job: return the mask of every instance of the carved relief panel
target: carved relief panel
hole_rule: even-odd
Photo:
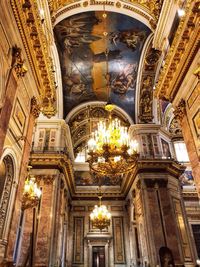
[[[13,161],[12,159],[8,154],[3,160],[1,167],[5,168],[3,173],[1,173],[2,175],[0,183],[0,191],[1,195],[0,196],[0,240],[2,237],[5,225],[7,213],[9,212],[8,206],[9,207],[11,193],[14,175],[14,170]]]

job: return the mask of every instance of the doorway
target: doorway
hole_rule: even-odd
[[[93,246],[92,249],[92,267],[105,267],[105,246]]]

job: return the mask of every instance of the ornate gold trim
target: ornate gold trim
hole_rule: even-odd
[[[37,100],[34,95],[31,99],[31,114],[36,118],[38,118],[40,113],[40,107],[37,102]]]
[[[16,46],[15,45],[12,49],[12,61],[11,65],[13,69],[14,69],[16,74],[18,78],[20,77],[24,77],[27,71],[27,69],[25,65],[24,64],[25,60],[22,59],[21,50],[22,49]]]
[[[188,0],[186,11],[186,16],[181,20],[171,47],[166,59],[165,64],[162,70],[156,87],[155,96],[161,98],[166,99],[172,101],[176,95],[195,56],[198,51],[200,42],[200,27],[198,27],[200,20],[200,15],[199,17],[200,9],[199,7],[198,9],[199,1],[195,0]]]
[[[55,79],[54,75],[52,71],[53,67],[52,60],[49,56],[50,47],[44,34],[41,23],[41,20],[38,13],[38,8],[36,0],[27,0],[23,1],[15,0],[11,0],[11,4],[18,28],[21,35],[22,41],[24,45],[26,53],[32,69],[36,77],[36,81],[39,93],[41,97],[42,107],[42,113],[48,117],[55,115],[56,111],[55,105],[56,97],[55,83]]]
[[[178,107],[177,105],[174,111],[174,118],[176,119],[181,123],[183,119],[186,114],[186,104],[184,99],[181,99],[181,100],[178,105]]]
[[[52,20],[55,21],[58,17],[67,12],[74,9],[82,7],[84,8],[89,6],[100,5],[111,6],[115,6],[118,8],[128,10],[133,12],[142,16],[147,20],[148,20],[150,25],[151,25],[152,29],[155,29],[158,21],[163,1],[164,0],[153,0],[149,1],[139,0],[121,0],[115,1],[117,0],[103,1],[93,0],[89,1],[75,0],[48,0],[49,8],[52,15]]]

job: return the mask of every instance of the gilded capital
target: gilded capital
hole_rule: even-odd
[[[12,61],[11,65],[12,67],[15,71],[18,78],[20,77],[24,77],[27,71],[27,69],[25,65],[24,64],[25,60],[22,59],[21,50],[22,49],[16,46],[15,45],[12,49]]]
[[[38,118],[40,113],[40,106],[37,102],[37,100],[35,96],[34,95],[31,99],[31,111],[32,115],[36,118]]]
[[[56,177],[56,175],[37,175],[36,178],[36,180],[40,183],[42,180],[45,185],[49,185],[53,184],[54,181]]]
[[[184,99],[181,99],[180,103],[179,101],[178,107],[177,105],[174,111],[174,115],[175,119],[181,122],[182,122],[183,119],[186,114],[186,103]]]

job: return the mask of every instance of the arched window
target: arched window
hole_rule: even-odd
[[[6,155],[3,160],[0,164],[0,238],[2,238],[3,233],[6,221],[7,215],[9,212],[9,207],[11,192],[13,182],[14,174],[14,168],[13,161],[11,157],[12,156]]]
[[[176,141],[178,142],[174,142],[174,146],[177,160],[180,162],[189,162],[189,159],[185,143],[182,141]]]

